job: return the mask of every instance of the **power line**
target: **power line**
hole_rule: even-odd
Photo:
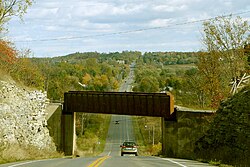
[[[148,28],[144,28],[132,30],[122,31],[110,33],[97,34],[93,35],[78,36],[70,37],[63,37],[51,38],[41,39],[27,40],[15,41],[16,42],[20,42],[18,43],[25,42],[40,42],[53,41],[70,40],[80,39],[87,38],[99,37],[115,35],[127,34],[132,33],[146,31],[152,30],[163,29],[170,28],[170,27],[183,25],[192,24],[196,23],[203,22],[215,19],[219,17],[227,17],[235,15],[240,15],[248,13],[250,13],[250,9],[249,11],[246,11],[235,13],[219,16],[214,17],[206,19],[201,19],[193,21],[189,21],[185,22],[172,24],[173,25],[161,26]]]

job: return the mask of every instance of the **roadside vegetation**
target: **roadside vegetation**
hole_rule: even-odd
[[[231,17],[219,17],[213,20],[203,23],[204,31],[203,41],[205,45],[205,50],[192,54],[186,52],[187,57],[195,61],[188,65],[178,64],[180,62],[167,59],[169,53],[160,52],[146,53],[137,60],[137,68],[134,73],[136,77],[133,91],[152,92],[162,92],[169,91],[174,95],[176,104],[192,108],[207,109],[217,110],[218,113],[214,115],[213,119],[208,118],[203,125],[194,120],[182,119],[178,119],[178,124],[185,123],[183,127],[178,129],[178,136],[185,136],[185,140],[181,141],[187,144],[189,149],[186,154],[184,152],[176,156],[182,158],[200,159],[200,157],[207,162],[216,162],[222,166],[223,163],[230,164],[237,166],[247,166],[249,163],[248,159],[249,155],[250,146],[248,142],[250,138],[249,133],[249,106],[247,101],[250,101],[250,96],[243,93],[249,91],[248,83],[246,77],[250,75],[249,32],[250,28],[247,22],[238,17]],[[246,87],[242,92],[238,93],[242,87]],[[171,66],[176,68],[171,70]],[[237,98],[234,100],[229,100],[232,98]],[[181,139],[175,138],[180,142]]]
[[[203,23],[203,36],[204,50],[197,52],[148,52],[144,53],[133,51],[106,53],[90,52],[86,53],[75,53],[64,56],[49,58],[30,58],[32,54],[29,50],[23,51],[18,51],[13,44],[0,38],[0,66],[1,74],[12,77],[17,82],[22,85],[46,91],[51,101],[62,101],[64,92],[72,90],[116,91],[129,73],[129,65],[136,60],[135,79],[133,86],[133,91],[144,92],[164,92],[168,91],[174,94],[176,104],[194,108],[211,109],[217,110],[213,120],[205,120],[210,123],[205,128],[204,133],[191,140],[196,145],[189,150],[196,154],[189,158],[200,159],[207,162],[232,164],[236,166],[248,166],[249,162],[250,150],[249,97],[250,83],[238,82],[250,74],[250,39],[248,22],[243,20],[239,17],[229,17],[218,17]],[[102,151],[105,143],[105,137],[110,120],[109,116],[79,113],[77,117],[77,142],[79,155],[96,155]],[[161,133],[159,118],[137,117],[134,122],[136,126],[137,141],[139,141],[141,155],[161,155]],[[5,153],[1,151],[6,148],[0,147],[1,163],[26,159],[34,159],[48,156],[53,157],[60,156],[60,154],[51,154],[44,150],[38,151],[32,147],[10,146]],[[5,15],[1,14],[7,10],[3,8],[0,12],[0,32],[4,33],[8,30],[4,25],[15,15],[22,17],[33,1],[21,0],[13,4]],[[189,124],[188,130],[202,127],[197,124]],[[237,87],[246,87],[240,91]],[[188,124],[190,120],[181,120]]]
[[[217,112],[215,117],[209,126],[209,129],[205,132],[204,136],[195,142],[195,151],[196,155],[200,158],[214,161],[218,161],[225,164],[231,164],[235,166],[248,166],[250,163],[249,157],[250,155],[250,122],[249,118],[250,112],[250,86],[247,86],[237,94],[222,103]]]
[[[96,156],[103,152],[105,146],[107,134],[108,134],[108,129],[110,124],[110,120],[111,116],[110,115],[98,114],[94,114],[78,113],[79,117],[83,119],[78,119],[77,123],[76,124],[77,146],[76,155],[81,156]]]
[[[161,122],[161,118],[153,117],[144,117],[141,116],[137,117],[133,117],[134,135],[135,133],[136,140],[138,144],[139,148],[139,155],[142,156],[158,156],[162,154],[162,143],[161,138],[162,140]]]
[[[0,146],[0,164],[12,162],[22,161],[27,160],[35,160],[52,158],[56,158],[63,157],[63,154],[61,153],[56,152],[49,149],[39,149],[35,147],[31,146],[25,146],[18,144],[11,145],[5,146]]]

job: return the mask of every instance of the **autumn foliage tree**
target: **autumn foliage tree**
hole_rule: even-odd
[[[19,52],[14,48],[10,42],[2,40],[0,40],[0,70],[10,75],[14,80],[22,82],[24,85],[39,88],[43,88],[43,78],[41,74],[39,69],[28,59],[29,51]]]
[[[27,86],[37,87],[38,88],[42,88],[43,78],[40,72],[37,67],[33,64],[32,64],[28,58],[30,52],[28,51],[21,52],[16,50],[12,43],[2,39],[0,39],[0,66],[1,70],[7,73],[12,76],[13,79],[21,82]],[[33,2],[33,0],[0,0],[0,34],[2,34],[6,29],[5,25],[12,17],[17,16],[21,19],[26,12],[29,6],[31,6]]]
[[[11,43],[3,40],[0,40],[0,64],[1,70],[6,71],[4,72],[8,72],[12,69],[10,69],[12,66],[17,60],[17,52],[13,47]]]
[[[247,65],[247,58],[244,52],[244,46],[248,43],[248,39],[247,35],[249,32],[250,28],[247,21],[243,20],[239,17],[234,18],[231,16],[227,17],[218,17],[213,20],[208,21],[203,23],[204,28],[203,41],[206,48],[205,52],[200,52],[198,65],[199,73],[205,82],[204,83],[203,87],[207,94],[211,99],[211,103],[212,107],[216,108],[220,102],[224,97],[228,96],[230,89],[230,81],[237,78],[241,77],[246,71]]]

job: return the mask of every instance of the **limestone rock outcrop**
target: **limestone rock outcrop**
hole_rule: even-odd
[[[10,82],[0,81],[0,145],[16,144],[27,145],[31,145],[36,147],[40,149],[44,149],[48,148],[56,150],[55,146],[49,134],[49,131],[47,127],[47,122],[45,116],[45,110],[47,98],[46,93],[41,92],[36,90],[32,91],[16,86],[15,82]]]

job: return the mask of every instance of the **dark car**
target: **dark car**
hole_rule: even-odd
[[[121,148],[121,156],[123,156],[125,154],[135,154],[133,155],[138,156],[138,152],[137,145],[134,141],[126,141],[120,146]]]

